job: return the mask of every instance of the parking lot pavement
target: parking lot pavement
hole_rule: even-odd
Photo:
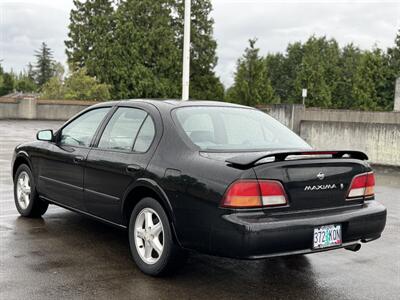
[[[192,253],[185,267],[172,277],[160,279],[147,277],[138,270],[130,258],[127,233],[63,209],[52,206],[42,219],[27,219],[19,217],[13,203],[12,180],[10,176],[10,161],[13,148],[20,142],[34,139],[36,131],[40,129],[57,128],[61,122],[35,121],[0,121],[0,299],[56,299],[60,298],[139,299],[143,298],[160,299],[326,299],[397,299],[400,294],[400,177],[398,169],[377,169],[377,198],[389,208],[387,226],[381,239],[363,246],[358,253],[340,250],[310,255],[254,261],[237,261]]]

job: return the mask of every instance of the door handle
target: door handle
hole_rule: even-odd
[[[129,173],[133,173],[141,171],[143,168],[141,166],[137,165],[133,164],[135,165],[129,165],[126,167],[126,171]]]
[[[75,164],[76,163],[78,164],[84,161],[84,157],[82,156],[75,156],[73,160]]]

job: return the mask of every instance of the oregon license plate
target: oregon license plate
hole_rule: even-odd
[[[330,247],[339,246],[342,244],[342,238],[341,225],[326,225],[314,229],[314,234],[313,247],[314,249],[318,249]]]

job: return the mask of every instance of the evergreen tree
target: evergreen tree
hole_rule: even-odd
[[[13,92],[15,90],[16,82],[16,77],[12,71],[10,72],[4,72],[3,67],[2,69],[1,62],[3,60],[0,60],[0,96],[3,96]]]
[[[113,85],[113,96],[119,98],[165,98],[169,97],[178,98],[180,94],[180,88],[179,83],[181,76],[180,66],[181,54],[175,42],[176,37],[173,26],[171,26],[171,17],[172,7],[162,0],[127,0],[118,7],[116,14],[116,20],[115,39],[112,51],[112,55],[114,59],[114,65],[110,73],[112,77],[110,81]]]
[[[266,70],[266,65],[263,59],[259,54],[259,49],[255,47],[256,39],[251,39],[249,42],[249,46],[245,51],[244,55],[237,61],[237,68],[233,86],[228,91],[226,96],[228,101],[239,103],[251,106],[261,104],[276,103],[277,101]]]
[[[353,86],[352,94],[354,101],[351,107],[357,109],[367,110],[388,109],[393,109],[393,98],[394,84],[390,83],[393,86],[389,96],[388,91],[388,80],[389,74],[387,66],[388,64],[388,59],[381,50],[377,48],[372,51],[365,51],[362,56],[360,63],[356,71]]]
[[[289,44],[286,51],[287,52],[285,61],[283,65],[283,68],[286,75],[286,80],[282,89],[286,92],[283,92],[282,100],[286,101],[288,103],[300,103],[301,99],[299,92],[295,85],[296,83],[295,81],[302,64],[304,54],[304,50],[303,45],[299,42],[294,42],[296,43]]]
[[[2,60],[0,60],[0,96],[4,95],[2,94],[3,86],[3,79],[4,71],[1,65]]]
[[[181,92],[184,0],[90,0],[84,1],[74,0],[75,8],[71,12],[71,21],[69,34],[66,43],[68,60],[73,71],[78,72],[83,66],[89,76],[102,83],[110,85],[112,98],[180,98]],[[253,105],[281,101],[292,103],[301,103],[301,88],[308,88],[307,105],[325,107],[375,109],[392,109],[395,79],[400,76],[400,30],[393,48],[389,48],[387,52],[377,49],[370,51],[362,51],[351,44],[340,49],[336,41],[313,36],[304,44],[298,42],[288,45],[286,53],[269,54],[264,58],[260,57],[253,39],[243,55],[238,61],[234,84],[227,92],[225,96],[227,100]],[[213,36],[214,21],[210,16],[212,9],[211,0],[192,0],[190,95],[192,99],[221,99],[223,95],[223,86],[214,71],[217,61],[216,50],[217,44]],[[39,78],[36,65],[34,78]],[[28,76],[32,78],[32,73],[28,71]],[[0,85],[3,80],[0,73]]]
[[[268,54],[265,59],[266,68],[268,72],[268,76],[271,82],[272,86],[277,98],[281,101],[286,101],[289,99],[288,94],[290,91],[291,81],[292,81],[287,72],[287,68],[286,57],[280,53],[274,54]]]
[[[378,96],[377,104],[380,110],[393,110],[394,104],[395,83],[396,79],[395,71],[392,70],[390,66],[390,57],[384,51],[380,50],[380,69],[377,70],[379,73],[377,77],[382,79],[376,83],[376,87]]]
[[[102,82],[112,85],[112,94],[114,98],[141,97],[164,98],[179,98],[181,94],[183,26],[183,0],[128,0],[124,1],[102,0],[89,0],[85,2],[74,0],[75,7],[71,12],[68,39],[66,43],[68,60],[74,71],[85,66],[90,76],[95,76]],[[214,68],[217,62],[216,51],[216,42],[212,37],[214,21],[209,17],[212,8],[210,0],[192,0],[192,24],[191,97],[203,99],[222,99],[224,90],[219,78],[215,77]]]
[[[386,92],[384,96],[386,100],[385,105],[385,109],[389,110],[393,110],[394,101],[395,83],[398,78],[400,78],[400,30],[399,30],[395,39],[395,45],[388,49],[386,59],[387,57],[387,63],[388,65],[386,71],[386,78],[385,87],[382,89]]]
[[[337,65],[339,58],[339,48],[337,42],[334,40],[328,40],[324,37],[320,38],[313,36],[304,44],[303,49],[304,52],[301,64],[297,73],[295,81],[295,91],[299,99],[300,99],[302,88],[308,88],[307,105],[323,107],[329,107],[333,105],[332,93],[336,87],[335,85],[338,77],[338,72]]]
[[[312,106],[339,108],[368,109],[380,109],[389,110],[393,107],[395,75],[400,76],[400,34],[396,39],[396,46],[388,49],[387,54],[379,49],[363,52],[352,44],[347,45],[340,50],[335,40],[328,40],[324,37],[320,38],[312,37],[304,44],[299,43],[289,44],[286,53],[268,54],[265,59],[267,66],[269,78],[275,92],[281,101],[289,103],[301,102],[301,91],[303,87],[308,88],[309,93],[306,104]]]
[[[388,49],[389,65],[389,67],[393,75],[393,78],[397,78],[400,77],[400,28],[395,39],[395,43],[394,47]]]
[[[74,70],[85,66],[89,75],[95,76],[102,82],[112,85],[112,98],[169,97],[178,97],[180,88],[179,83],[179,74],[180,54],[175,43],[176,36],[172,27],[171,16],[172,9],[168,1],[132,0],[123,1],[99,0],[91,0],[84,2],[74,0],[75,9],[71,11],[71,20],[69,38],[66,42],[68,59]],[[118,4],[115,10],[113,4]]]
[[[32,65],[30,61],[27,66],[27,74],[26,74],[29,79],[30,80],[34,82],[35,80],[35,73],[33,65]]]
[[[353,86],[352,95],[354,99],[351,107],[364,110],[375,110],[384,105],[384,99],[382,99],[382,95],[380,90],[380,86],[385,79],[384,67],[385,61],[381,50],[376,48],[374,51],[365,51],[362,56],[360,63],[356,71]]]
[[[113,62],[115,58],[111,56],[111,50],[113,46],[113,42],[115,25],[113,5],[115,1],[111,0],[86,0],[88,1],[73,0],[75,8],[71,10],[68,38],[65,42],[66,48],[66,52],[70,66],[73,71],[85,67],[89,75],[96,76],[104,81],[109,80],[108,75],[113,66]]]
[[[53,58],[51,49],[47,46],[45,42],[43,42],[40,49],[34,52],[37,60],[35,67],[35,78],[36,82],[38,85],[40,87],[50,79],[54,74],[53,63]]]
[[[352,94],[353,86],[355,80],[356,70],[360,64],[362,55],[360,49],[352,44],[348,44],[342,49],[338,64],[339,73],[339,77],[337,80],[336,87],[333,92],[332,97],[335,101],[335,108],[341,108],[346,109],[352,107],[355,101]]]
[[[6,73],[3,74],[2,79],[2,84],[0,88],[0,95],[6,95],[13,92],[15,87],[15,82],[14,75],[11,73],[6,72]]]

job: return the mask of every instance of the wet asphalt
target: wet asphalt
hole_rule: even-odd
[[[309,255],[253,261],[240,261],[191,253],[187,264],[174,276],[167,278],[151,278],[141,273],[134,264],[130,256],[127,233],[64,209],[52,205],[42,219],[28,219],[19,217],[14,205],[10,167],[12,150],[18,143],[35,139],[36,130],[59,127],[60,122],[38,121],[14,121],[0,120],[0,299],[138,299],[365,299],[399,299],[400,291],[400,169],[377,168],[376,198],[388,208],[387,226],[381,239],[362,246],[359,252],[339,250]]]

